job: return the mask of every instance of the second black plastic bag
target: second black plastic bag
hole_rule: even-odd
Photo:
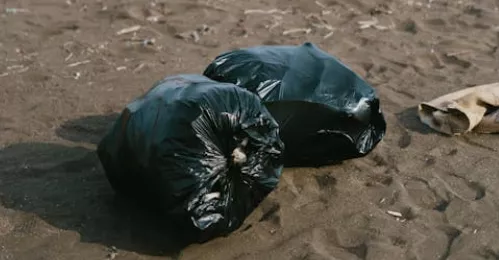
[[[286,146],[285,155],[285,166],[319,166],[366,155],[380,142],[386,132],[386,125],[375,90],[355,73],[337,59],[310,43],[297,46],[261,46],[231,51],[221,54],[206,68],[203,74],[214,80],[233,83],[258,94],[279,124],[281,130],[280,135]]]
[[[143,96],[128,104],[111,129],[98,145],[98,155],[111,185],[118,193],[155,207],[174,219],[189,224],[194,230],[198,230],[199,239],[204,240],[217,236],[226,234],[238,228],[255,207],[275,188],[278,183],[282,168],[281,155],[284,148],[278,134],[278,125],[256,95],[232,84],[216,82],[200,75],[179,75],[166,78],[158,83]]]

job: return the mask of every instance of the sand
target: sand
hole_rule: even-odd
[[[498,81],[499,60],[499,2],[491,0],[463,1],[440,0],[418,1],[321,0],[321,2],[292,0],[237,1],[233,0],[171,0],[164,4],[140,0],[130,1],[24,0],[0,2],[0,158],[0,260],[83,259],[318,259],[499,259],[499,177],[498,136],[471,134],[448,138],[430,130],[417,119],[417,104],[466,87]],[[227,237],[181,248],[177,233],[163,234],[162,221],[115,197],[94,154],[95,145],[122,107],[164,76],[182,73],[199,73],[219,53],[233,48],[265,44],[300,44],[309,40],[339,58],[371,83],[379,94],[388,125],[387,136],[368,157],[329,167],[285,169],[279,186],[246,221],[242,228]],[[117,35],[118,31],[140,24],[138,31]],[[274,10],[266,13],[245,10]]]

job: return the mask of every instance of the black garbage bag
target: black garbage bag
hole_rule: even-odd
[[[198,230],[199,239],[204,241],[213,237],[227,234],[239,227],[250,212],[275,188],[278,183],[282,168],[281,158],[284,146],[279,136],[277,123],[256,95],[233,84],[216,82],[201,75],[184,74],[165,78],[157,83],[146,94],[127,105],[118,118],[113,127],[99,143],[97,151],[109,182],[118,193],[157,208],[169,218],[184,224],[186,219],[192,230]]]
[[[286,147],[285,156],[285,166],[318,166],[335,163],[345,160],[365,156],[380,142],[386,132],[386,125],[375,90],[355,73],[336,58],[323,51],[314,44],[307,42],[302,45],[294,46],[260,46],[230,51],[220,54],[205,70],[203,74],[216,81],[233,83],[258,94],[279,124],[281,137]]]

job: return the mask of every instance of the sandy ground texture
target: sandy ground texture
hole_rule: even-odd
[[[416,116],[416,104],[465,87],[499,81],[499,1],[489,0],[386,0],[267,0],[251,1],[229,0],[127,0],[3,0],[0,6],[0,260],[133,259],[412,259],[499,259],[499,164],[497,135],[469,135],[454,137],[439,135],[421,124]],[[122,107],[164,76],[182,73],[199,73],[219,53],[233,48],[265,44],[300,44],[309,40],[338,57],[377,88],[388,124],[387,136],[369,156],[331,167],[286,169],[279,186],[246,221],[242,228],[227,237],[183,247],[179,233],[169,232],[163,222],[114,197],[94,152],[95,145]]]

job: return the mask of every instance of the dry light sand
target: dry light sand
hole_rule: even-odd
[[[462,88],[499,80],[499,1],[489,0],[414,0],[320,0],[261,0],[257,1],[217,0],[120,1],[116,0],[4,0],[0,5],[0,237],[0,260],[133,259],[412,259],[499,259],[499,138],[495,135],[467,135],[460,137],[447,137],[431,131],[418,121],[415,108],[419,103]],[[286,169],[279,186],[247,220],[242,228],[227,237],[188,246],[180,250],[179,234],[162,235],[161,221],[115,198],[94,153],[95,145],[122,107],[164,76],[182,73],[199,73],[219,53],[233,48],[265,44],[300,44],[309,40],[339,58],[364,77],[377,89],[388,124],[387,136],[369,156],[331,167]],[[137,31],[117,35],[118,31],[137,25],[143,26]],[[387,211],[399,212],[402,217],[391,216]]]

